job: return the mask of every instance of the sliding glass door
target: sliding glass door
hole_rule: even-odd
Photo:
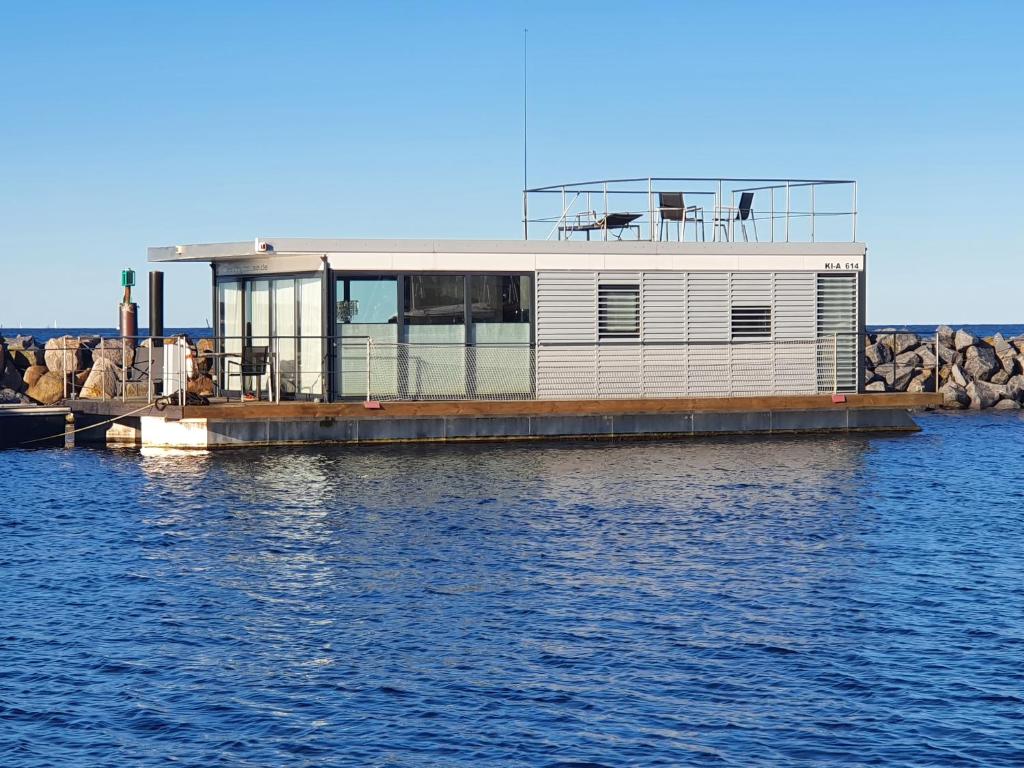
[[[324,394],[325,371],[322,320],[321,277],[288,277],[226,280],[218,282],[217,287],[221,351],[225,353],[220,386],[227,390],[266,388],[266,381],[247,380],[240,383],[238,373],[244,348],[269,348],[275,381],[279,377],[282,397],[306,396],[311,397]]]

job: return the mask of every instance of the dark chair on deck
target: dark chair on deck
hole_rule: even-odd
[[[689,206],[685,204],[684,193],[678,192],[660,192],[658,196],[658,209],[660,225],[659,239],[665,240],[671,222],[677,222],[677,238],[681,241],[685,239],[685,228],[687,223],[700,224],[700,240],[705,240],[703,208],[698,206]]]
[[[721,227],[727,242],[734,228],[734,222],[739,221],[744,241],[748,241],[748,236],[745,224],[748,220],[753,224],[755,238],[757,242],[756,220],[754,216],[752,207],[754,192],[742,192],[738,206],[720,206],[714,220],[715,227]]]

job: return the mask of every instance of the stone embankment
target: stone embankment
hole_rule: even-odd
[[[145,340],[138,346],[116,339],[84,338],[67,336],[51,339],[41,346],[30,336],[18,336],[0,339],[0,403],[34,403],[50,405],[70,396],[86,399],[108,399],[121,396],[122,392],[134,399],[146,396],[149,390],[150,340]],[[213,342],[209,338],[194,343],[189,339],[188,392],[200,395],[213,394],[211,377]],[[165,340],[167,344],[177,342],[177,338]]]
[[[955,409],[982,409],[1019,410],[1024,404],[1024,336],[1007,339],[1000,334],[982,339],[963,329],[955,330],[947,326],[938,328],[937,337],[921,337],[916,334],[884,331],[867,335],[865,350],[865,390],[871,392],[935,392],[937,387],[943,398],[943,407]]]

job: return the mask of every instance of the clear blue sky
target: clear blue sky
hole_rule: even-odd
[[[860,236],[870,248],[868,323],[1023,322],[1017,279],[1024,249],[1021,245],[1024,114],[1020,31],[1024,26],[1024,3],[943,2],[387,3],[247,2],[0,3],[0,144],[3,160],[0,176],[0,324],[110,326],[115,320],[120,268],[133,265],[144,282],[146,246],[278,236],[516,238],[520,233],[522,29],[530,28],[530,184],[603,177],[661,175],[857,178],[860,182]],[[205,324],[209,314],[208,267],[170,265],[167,270],[169,324]]]

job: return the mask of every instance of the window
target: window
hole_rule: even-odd
[[[476,323],[528,323],[530,319],[530,280],[529,276],[505,275],[476,275],[471,277],[471,296],[472,320]]]
[[[638,339],[640,332],[640,299],[639,284],[601,284],[598,288],[598,339]]]
[[[339,324],[392,324],[397,322],[397,279],[392,277],[339,278],[337,282],[337,296],[336,319]]]
[[[461,275],[411,275],[405,278],[404,304],[405,322],[408,325],[457,325],[465,323],[465,277]]]
[[[765,338],[771,338],[772,327],[771,308],[767,306],[733,306],[731,314],[731,338],[735,340]]]

